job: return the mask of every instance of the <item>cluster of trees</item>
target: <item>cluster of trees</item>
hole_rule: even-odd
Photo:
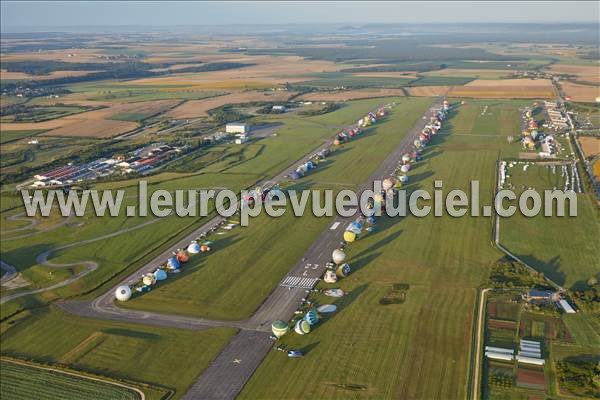
[[[500,288],[525,287],[529,287],[538,286],[543,287],[547,285],[542,272],[533,272],[517,262],[511,261],[499,261],[492,266],[489,281],[492,286]]]
[[[334,111],[340,108],[341,107],[339,104],[335,103],[328,103],[323,107],[318,109],[306,110],[301,111],[297,114],[307,116],[315,116],[329,113]]]
[[[566,389],[574,394],[587,397],[600,398],[600,359],[597,357],[593,358],[585,357],[569,357],[558,362],[557,369],[561,387]]]
[[[598,283],[598,279],[594,277],[588,279],[586,288],[582,290],[574,291],[571,294],[572,299],[574,300],[578,308],[582,310],[596,313],[600,312],[600,286]]]

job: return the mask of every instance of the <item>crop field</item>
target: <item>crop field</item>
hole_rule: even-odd
[[[451,89],[449,95],[453,97],[488,98],[510,98],[514,99],[519,98],[527,99],[550,98],[555,98],[555,91],[550,81],[546,80],[514,79],[492,80],[486,80],[478,79],[463,86],[456,86]]]
[[[397,88],[406,85],[414,79],[406,78],[378,77],[371,77],[347,75],[340,76],[336,74],[331,77],[325,77],[317,79],[296,82],[295,85],[300,87],[321,88],[327,89],[339,87],[364,88],[370,87],[381,88]]]
[[[53,71],[46,75],[30,75],[25,73],[19,72],[10,72],[4,69],[0,69],[0,80],[44,80],[61,78],[68,77],[83,76],[91,73],[94,71]]]
[[[442,96],[446,95],[451,88],[451,86],[415,86],[407,88],[408,91],[411,96],[429,97],[438,96]]]
[[[307,93],[300,96],[299,99],[306,101],[346,101],[355,99],[398,96],[405,96],[405,89],[366,89],[364,90],[351,90],[337,91],[317,92]]]
[[[1,365],[1,373],[2,385],[0,385],[0,395],[4,398],[28,400],[29,399],[52,399],[61,398],[82,399],[131,400],[140,398],[139,394],[131,390],[103,382],[96,381],[83,377],[79,377],[28,366],[11,362],[3,361]]]
[[[2,354],[18,358],[25,358],[46,363],[54,363],[65,362],[70,368],[116,379],[123,379],[141,384],[150,384],[154,394],[151,398],[158,399],[168,390],[174,390],[178,398],[196,377],[212,360],[236,331],[229,328],[220,328],[197,332],[193,331],[151,327],[73,317],[53,307],[41,309],[16,318],[13,324],[3,322],[3,337]],[[176,374],[164,373],[177,370]],[[4,364],[2,376],[4,381]]]
[[[590,83],[600,84],[600,74],[597,66],[576,65],[562,64],[552,64],[548,69],[549,71],[562,74],[566,74],[575,76],[577,81],[589,82]]]
[[[571,97],[572,101],[579,102],[583,102],[594,103],[599,96],[600,98],[600,86],[585,85],[568,82],[561,82],[561,86],[567,96]]]
[[[423,86],[443,86],[464,85],[472,81],[475,78],[467,77],[439,76],[424,76],[417,79],[409,83],[408,86],[414,87]]]
[[[428,76],[460,77],[466,78],[479,79],[498,79],[503,78],[509,75],[513,71],[502,69],[470,69],[448,68],[443,69],[431,71],[423,73],[423,75]]]
[[[195,118],[199,117],[208,116],[207,112],[212,109],[228,104],[235,104],[253,102],[270,102],[285,101],[295,93],[284,91],[247,91],[245,92],[238,92],[209,98],[200,100],[190,100],[175,108],[166,113],[166,117],[177,119]]]
[[[593,157],[600,154],[600,137],[584,136],[579,136],[578,139],[583,151],[585,157]]]

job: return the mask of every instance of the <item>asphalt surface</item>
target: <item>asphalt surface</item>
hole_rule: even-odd
[[[92,302],[64,302],[59,305],[68,312],[81,316],[198,330],[221,326],[237,327],[240,331],[202,374],[183,397],[185,399],[232,399],[236,397],[252,374],[275,344],[270,338],[270,324],[276,319],[289,320],[300,306],[308,288],[300,287],[277,286],[255,313],[248,320],[236,321],[220,321],[123,309],[114,305],[114,289],[123,283],[132,284],[139,281],[141,273],[151,272],[177,249],[185,246],[194,239],[226,220],[222,217],[216,217],[181,241],[179,245],[170,248],[102,296]],[[346,226],[357,217],[346,217],[336,216],[328,227],[305,253],[302,259],[297,262],[282,282],[289,276],[308,278],[314,278],[312,288],[325,271],[333,250],[340,247]],[[394,172],[402,155],[411,150],[413,143],[429,120],[432,111],[441,107],[441,100],[435,102],[417,122],[401,142],[383,161],[374,173],[359,187],[358,194],[368,189],[372,189],[373,181],[382,180]],[[288,168],[270,181],[262,181],[259,185],[280,181],[296,168],[298,164],[309,156],[295,162]],[[327,141],[309,154],[313,154],[330,145],[332,141]]]

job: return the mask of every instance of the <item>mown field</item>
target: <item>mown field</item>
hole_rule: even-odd
[[[61,398],[80,399],[132,400],[141,398],[139,394],[131,390],[111,384],[51,371],[4,361],[1,364],[0,383],[0,395],[6,399],[32,400],[55,399]]]
[[[600,223],[595,206],[587,194],[577,194],[577,217],[547,217],[540,215],[530,218],[517,213],[511,218],[501,219],[501,241],[504,246],[535,268],[543,272],[550,278],[560,285],[575,290],[584,288],[587,279],[598,274],[600,270],[600,243],[589,238],[600,237]],[[545,190],[562,190],[564,186],[560,168],[553,174],[549,167],[532,165],[525,171],[518,165],[511,170],[508,182],[516,187],[515,192],[519,195],[526,188],[533,187],[540,195]]]
[[[211,361],[235,333],[235,329],[225,328],[212,329],[199,332],[110,322],[70,316],[53,307],[45,307],[32,312],[27,312],[2,323],[2,354],[18,358],[24,358],[48,364],[64,364],[74,369],[106,377],[134,382],[153,399],[159,399],[170,391],[174,391],[176,398],[181,396],[185,390]],[[69,391],[73,394],[80,389],[71,387]],[[4,393],[4,363],[2,383]],[[112,392],[102,389],[108,396]]]
[[[298,219],[288,210],[284,217],[274,218],[263,215],[251,221],[249,227],[238,227],[224,235],[215,235],[214,252],[186,265],[183,273],[165,282],[152,291],[124,304],[124,307],[224,319],[241,319],[250,316],[277,283],[302,255],[329,222],[329,218],[315,218],[309,213]],[[329,189],[354,188],[366,179],[379,164],[386,153],[391,151],[426,108],[431,100],[425,99],[416,100],[405,99],[399,101],[390,117],[367,131],[363,135],[343,146],[310,174],[303,178],[293,189]],[[322,116],[310,119],[315,123],[334,122],[333,117]],[[255,168],[251,164],[258,161],[252,160],[228,171],[233,174],[237,169]],[[345,112],[350,118],[350,111]],[[372,151],[365,152],[366,147]]]
[[[349,294],[338,300],[323,297],[315,299],[322,303],[335,302],[339,311],[327,318],[308,335],[301,337],[292,333],[282,339],[285,345],[303,350],[308,354],[298,363],[275,351],[269,355],[242,392],[240,398],[461,398],[466,396],[467,374],[469,363],[472,320],[477,287],[486,279],[489,265],[501,255],[489,245],[491,222],[489,218],[437,218],[432,215],[425,218],[408,217],[397,219],[381,218],[376,231],[350,245],[347,251],[353,274],[336,284]],[[441,179],[446,187],[467,189],[471,179],[480,179],[482,188],[482,202],[490,199],[494,176],[495,144],[478,137],[467,140],[463,136],[438,135],[424,154],[425,158],[409,174],[412,188],[431,189],[434,179]],[[388,295],[395,284],[407,286],[404,303],[383,305],[379,301]],[[382,374],[381,371],[397,371],[393,374]],[[320,287],[333,286],[320,283]]]

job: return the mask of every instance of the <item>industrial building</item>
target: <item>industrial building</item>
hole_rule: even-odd
[[[245,134],[249,133],[249,127],[247,124],[243,123],[230,123],[226,125],[225,130],[226,133],[235,134]]]

